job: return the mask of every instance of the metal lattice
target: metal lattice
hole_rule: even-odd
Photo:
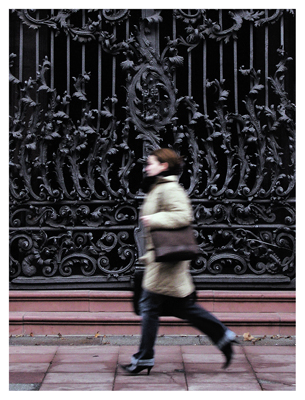
[[[194,227],[202,254],[192,263],[191,270],[198,287],[221,288],[292,288],[295,276],[295,181],[294,28],[294,10],[15,10],[10,13],[10,277],[12,288],[129,288],[134,268],[143,249],[138,214],[143,197],[141,183],[145,158],[153,148],[170,146],[184,157],[185,168],[180,180],[191,199],[194,211]]]

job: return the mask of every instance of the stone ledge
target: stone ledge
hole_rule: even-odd
[[[10,311],[25,311],[32,312],[36,311],[47,312],[55,311],[88,312],[99,312],[104,311],[121,312],[133,312],[132,300],[133,294],[131,291],[95,291],[87,290],[67,291],[63,290],[61,291],[12,291],[9,293],[10,299]],[[197,291],[198,302],[209,311],[214,312],[257,312],[258,309],[261,312],[295,312],[295,303],[296,295],[294,291],[218,291],[210,290],[208,291]]]
[[[9,339],[10,353],[15,354],[11,347],[28,346],[102,346],[139,346],[141,339],[141,335],[137,334],[135,335],[106,335],[102,336],[72,335],[68,335],[61,337],[57,335],[52,335],[44,336],[40,335],[32,336],[20,335],[14,336],[12,335]],[[251,340],[245,340],[242,334],[237,337],[238,344],[243,346],[252,347],[255,343],[255,347],[262,346],[296,346],[296,336],[278,335],[257,335]],[[199,345],[212,346],[213,344],[207,336],[202,334],[198,334],[196,335],[158,335],[156,341],[156,345],[163,346],[172,346]]]
[[[88,313],[76,312],[50,312],[46,313],[28,312],[10,312],[10,333],[13,334],[66,334],[94,334],[97,332],[104,334],[139,334],[141,318],[132,313],[124,312],[113,313],[103,312],[92,312]],[[214,313],[214,315],[230,328],[234,330],[238,335],[250,330],[254,334],[284,334],[295,335],[295,313]],[[199,332],[187,322],[174,317],[160,317],[160,332],[167,334],[194,334]]]

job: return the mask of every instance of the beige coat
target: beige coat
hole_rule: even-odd
[[[150,228],[145,230],[145,244],[146,252],[141,259],[146,266],[142,285],[145,290],[160,294],[177,297],[185,297],[192,293],[195,289],[192,278],[189,272],[189,261],[171,262],[154,262],[154,249],[149,229],[167,228],[177,228],[189,225],[193,219],[193,215],[190,201],[184,190],[179,184],[176,176],[158,177],[157,182],[147,195],[142,207],[141,215],[145,216],[150,215]]]

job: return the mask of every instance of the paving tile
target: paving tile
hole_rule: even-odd
[[[131,346],[119,346],[119,354],[127,354],[131,355],[137,352],[139,347],[139,346],[135,345],[137,346],[129,345]]]
[[[235,382],[218,384],[212,383],[198,382],[194,382],[196,383],[188,383],[188,390],[191,391],[260,391],[262,390],[260,386],[257,382],[251,383],[244,383],[240,382],[236,383]]]
[[[296,390],[296,386],[294,385],[289,385],[277,383],[276,384],[270,383],[262,383],[261,385],[263,390],[266,391],[294,391]]]
[[[195,345],[191,346],[181,346],[181,352],[184,354],[221,354],[221,351],[215,346],[198,345]],[[243,351],[243,347],[241,346],[233,346],[233,350],[235,354],[244,354]]]
[[[114,386],[113,390],[116,391],[187,391],[187,389],[186,385],[182,386],[182,385],[172,383],[170,384],[165,384],[159,383],[154,383],[122,383],[115,383]]]
[[[55,354],[57,350],[60,347],[56,346],[10,346],[9,349],[9,353],[12,354]]]
[[[252,363],[268,363],[272,364],[283,363],[285,360],[285,363],[289,364],[290,363],[294,363],[296,359],[296,355],[286,355],[284,356],[280,354],[248,354],[247,356],[248,360]]]
[[[155,363],[157,363],[168,362],[169,360],[172,362],[182,362],[183,359],[180,350],[177,350],[177,352],[168,354],[169,353],[164,353],[156,352],[155,355]]]
[[[293,373],[296,371],[296,367],[295,363],[286,363],[284,358],[283,363],[278,363],[274,364],[270,363],[259,363],[261,362],[255,363],[251,363],[253,370],[257,373],[270,373],[268,372],[276,373],[274,372],[281,373],[279,372],[288,373]]]
[[[260,387],[254,374],[244,373],[237,373],[216,372],[212,373],[187,373],[186,378],[187,383],[189,390],[224,390],[224,386],[226,386],[228,390],[245,390],[250,387],[254,388],[253,390],[260,390]]]
[[[159,363],[157,362],[154,366],[152,371],[161,373],[184,373],[184,367],[182,362],[165,362]]]
[[[117,363],[115,362],[103,362],[97,363],[52,363],[47,373],[67,373],[71,372],[75,373],[88,372],[86,373],[97,372],[105,372],[114,373],[116,369]]]
[[[217,353],[219,354],[183,354],[183,359],[185,363],[195,363],[193,364],[200,363],[220,363],[225,361],[225,359],[224,355],[220,352]],[[245,360],[245,356],[242,354],[235,354],[233,359],[233,363],[234,361],[238,362],[242,362]]]
[[[296,383],[296,377],[295,373],[286,373],[288,372],[282,373],[277,373],[271,372],[269,373],[257,373],[257,379],[258,379],[260,383],[264,382],[272,384],[282,383],[283,384],[291,385]]]
[[[172,380],[172,382],[179,382],[184,379],[184,373],[181,364],[175,364],[177,363],[171,365],[175,368],[167,372],[160,372],[163,368],[162,369],[163,363],[153,367],[149,375],[147,375],[147,370],[144,370],[139,373],[134,375],[128,373],[119,367],[118,367],[116,376],[116,380],[120,383],[125,382],[129,383],[132,379],[136,382],[145,380],[149,383],[159,382],[162,383],[168,383],[169,380]],[[166,364],[164,364],[165,368],[166,370]],[[181,365],[181,369],[175,367],[180,367]]]
[[[56,384],[48,383],[43,383],[41,386],[40,391],[111,391],[113,385],[110,381],[110,383],[86,383],[82,384],[72,383],[54,383]]]
[[[10,372],[9,375],[9,383],[14,383],[29,384],[40,383],[44,379],[45,373],[43,372],[26,372],[22,371],[24,372]]]
[[[102,346],[104,345],[99,346],[93,345],[95,346],[59,346],[57,352],[55,353],[60,354],[90,354],[94,353],[99,354],[118,354],[119,352],[119,346]]]
[[[25,370],[27,373],[34,372],[41,372],[45,373],[48,369],[50,365],[49,363],[10,363],[9,367],[9,371],[12,372],[23,372],[24,374]]]
[[[197,364],[191,363],[184,363],[184,366],[186,373],[195,373],[195,372],[199,373],[216,372],[225,371],[222,369],[223,363],[224,362],[220,363],[201,363],[203,364],[195,363]],[[254,374],[251,365],[246,361],[241,363],[239,362],[235,362],[233,361],[230,366],[226,369],[225,368],[226,373],[235,372],[246,372],[250,374]]]
[[[116,362],[118,357],[118,355],[113,353],[105,354],[104,354],[97,351],[95,352],[90,353],[92,354],[82,354],[84,353],[76,354],[56,354],[53,360],[53,363],[90,363],[111,362]]]
[[[210,346],[198,345],[189,346],[183,345],[185,346],[181,346],[181,352],[184,354],[216,354],[220,353],[219,349],[214,346]]]
[[[186,377],[188,384],[199,382],[212,383],[218,384],[227,383],[253,383],[258,382],[254,374],[242,373],[236,373],[230,372],[232,373],[222,372],[213,372],[211,373],[187,373]]]
[[[160,354],[160,352],[156,353],[155,356],[155,363],[159,363],[168,362],[169,360],[172,362],[178,362],[178,363],[183,361],[182,355],[179,350],[179,353],[168,354]],[[135,353],[130,352],[129,354],[119,354],[118,359],[118,363],[121,364],[125,364],[130,363],[131,356]]]
[[[162,373],[154,371],[154,367],[148,377],[146,374],[146,370],[136,375],[132,375],[128,374],[123,371],[117,373],[114,386],[114,390],[124,390],[121,388],[125,387],[128,390],[163,390],[164,388],[167,390],[187,390],[184,372],[172,372]]]
[[[296,346],[262,346],[254,345],[252,346],[244,346],[243,349],[247,354],[255,354],[257,355],[262,354],[266,355],[269,354],[273,354],[280,355],[278,354],[287,355],[291,355],[296,354]]]
[[[44,383],[50,383],[54,384],[56,383],[63,384],[70,383],[84,384],[97,383],[99,384],[112,383],[114,379],[114,373],[63,373],[65,374],[59,373],[48,373],[44,379]]]
[[[171,345],[169,346],[155,346],[155,354],[172,354],[181,353],[181,346],[177,345]]]
[[[10,354],[9,357],[9,362],[12,363],[50,363],[53,359],[54,355],[53,353],[47,354],[33,354],[29,353],[25,354],[19,353],[21,354]]]

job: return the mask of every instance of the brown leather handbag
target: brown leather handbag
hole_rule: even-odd
[[[200,251],[192,229],[191,225],[189,225],[184,227],[176,229],[159,229],[151,230],[151,235],[155,250],[155,262],[165,262],[189,260],[195,259]],[[162,194],[159,199],[159,210],[162,211],[163,210],[162,203]]]
[[[159,230],[152,230],[151,235],[155,250],[155,261],[159,262],[163,261],[168,262],[174,261],[191,260],[195,258],[200,251],[194,235],[192,227],[189,224],[189,226],[177,229]]]

